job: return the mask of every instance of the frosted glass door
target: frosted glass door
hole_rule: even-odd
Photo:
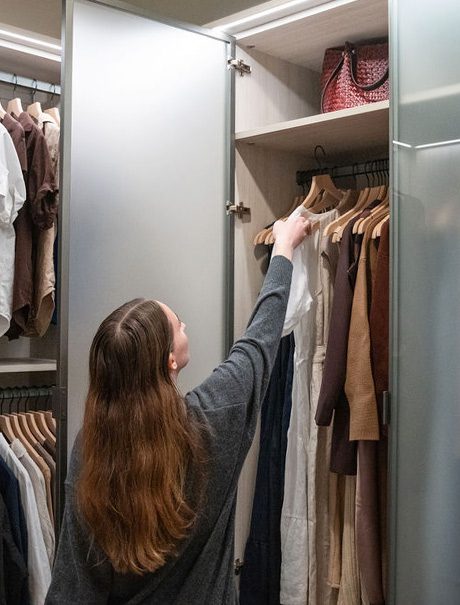
[[[391,28],[393,52],[393,164],[394,172],[393,253],[393,416],[392,420],[393,456],[391,603],[397,605],[458,605],[460,598],[460,347],[460,39],[458,33],[460,21],[460,5],[457,0],[392,0],[391,5]]]
[[[64,215],[68,212],[69,277],[68,292],[68,386],[69,448],[80,425],[87,386],[88,347],[99,324],[115,307],[138,296],[165,301],[187,325],[191,350],[191,363],[183,373],[181,386],[184,391],[200,382],[222,359],[225,347],[227,290],[231,277],[225,248],[229,229],[225,208],[230,178],[231,75],[227,68],[232,42],[121,10],[118,3],[77,0],[67,3],[66,107],[66,166],[64,170]]]

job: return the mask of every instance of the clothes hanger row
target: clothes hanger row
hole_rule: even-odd
[[[46,113],[46,119],[53,122],[58,126],[60,126],[60,113],[58,107],[52,107],[43,111],[42,109],[41,102],[35,101],[35,97],[37,90],[37,81],[35,80],[35,85],[32,86],[31,92],[32,102],[27,107],[27,113],[37,120],[44,117]],[[16,79],[13,83],[13,96],[14,98],[9,101],[5,111],[0,102],[0,119],[3,119],[6,113],[17,116],[24,112],[22,102],[20,98],[15,96],[17,85],[17,76],[15,76]],[[56,86],[52,89],[50,103],[52,103],[56,94]]]
[[[15,439],[19,439],[33,459],[37,462],[39,457],[35,449],[35,444],[38,443],[42,444],[46,441],[54,447],[56,446],[56,423],[50,411],[29,410],[20,412],[16,411],[12,411],[12,407],[19,408],[22,401],[25,407],[30,399],[35,399],[45,396],[50,397],[50,389],[20,388],[15,389],[4,389],[0,390],[0,398],[2,410],[2,414],[0,414],[0,430],[10,443]],[[8,412],[4,412],[3,401],[9,401]]]
[[[332,242],[339,242],[348,223],[357,216],[370,204],[377,200],[381,200],[379,204],[372,209],[369,216],[359,219],[353,227],[353,233],[363,233],[370,223],[380,216],[382,220],[374,229],[372,235],[374,239],[380,237],[381,230],[389,215],[389,202],[387,182],[389,177],[387,160],[375,160],[364,163],[364,170],[358,170],[358,164],[353,164],[351,174],[344,175],[355,177],[365,175],[368,185],[359,191],[351,189],[345,191],[338,189],[333,180],[335,169],[329,174],[324,172],[318,154],[319,149],[325,154],[323,147],[318,145],[315,149],[315,157],[321,174],[314,174],[311,179],[310,188],[306,196],[295,197],[290,209],[279,220],[286,220],[295,209],[301,206],[309,211],[311,219],[311,214],[320,214],[325,211],[335,208],[340,211],[340,216],[325,228],[323,235],[332,237]],[[271,225],[259,232],[253,240],[254,245],[275,243]],[[320,227],[320,221],[312,221],[311,233],[315,231]]]

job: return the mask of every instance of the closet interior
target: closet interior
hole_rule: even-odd
[[[220,28],[236,37],[236,57],[245,67],[235,74],[236,107],[235,130],[235,202],[241,213],[235,216],[235,289],[234,302],[235,338],[242,334],[262,283],[269,259],[270,227],[274,220],[288,215],[305,200],[311,209],[313,199],[308,200],[316,184],[327,182],[326,189],[356,190],[371,189],[374,197],[380,196],[379,220],[374,226],[370,245],[377,247],[384,223],[388,223],[389,145],[389,100],[321,114],[321,70],[326,47],[342,47],[348,41],[355,43],[388,37],[388,6],[386,0],[356,0],[352,2],[331,2],[263,23],[259,22],[249,30],[250,23],[231,25],[238,20],[238,15],[209,25]],[[279,505],[267,503],[256,493],[255,511],[253,505],[257,475],[270,472],[258,467],[260,436],[258,432],[240,478],[236,518],[235,571],[242,580],[241,602],[293,603],[302,602],[327,604],[337,601],[351,605],[367,598],[363,586],[353,585],[347,597],[345,585],[339,595],[340,578],[314,579],[332,569],[330,561],[321,561],[321,556],[333,556],[311,540],[308,549],[317,548],[318,562],[297,551],[294,525],[281,536],[283,557],[291,550],[293,560],[297,559],[303,567],[297,571],[283,565],[282,594],[279,602],[279,584],[268,579],[266,558],[276,556],[277,544],[254,545],[262,536],[253,537],[251,548],[251,526],[262,528],[267,510]],[[331,490],[347,490],[356,477],[326,473],[324,463],[317,478],[317,482],[331,482],[330,486],[322,490],[301,477],[296,489],[305,491],[306,506],[330,511]],[[283,392],[290,343],[286,341],[281,346],[276,368],[279,376],[278,394]],[[317,447],[330,450],[331,430],[321,427],[319,440],[328,440]],[[255,577],[263,577],[264,590],[275,590],[270,596],[258,594]],[[384,545],[375,546],[383,559],[382,582],[386,582]],[[330,235],[329,243],[335,248],[343,231],[338,235]],[[355,569],[344,576],[356,578],[362,572]],[[278,463],[276,455],[263,463],[274,466]],[[329,542],[329,532],[323,528],[319,533]],[[318,215],[318,225],[326,220],[327,213]],[[280,509],[270,523],[279,523]],[[356,197],[348,201],[350,209],[356,204]],[[335,205],[324,203],[322,213]],[[318,515],[316,523],[329,523]],[[245,564],[250,579],[244,580]],[[313,373],[311,385],[319,379]],[[274,495],[267,491],[264,496],[269,499]],[[309,524],[313,512],[308,508]],[[342,552],[336,554],[343,564]],[[265,418],[262,423],[276,422]],[[366,224],[361,221],[361,234]],[[277,568],[275,562],[268,569]],[[298,581],[306,583],[299,588]]]
[[[61,489],[65,468],[62,423],[55,398],[59,341],[59,313],[56,307],[56,291],[58,256],[57,230],[59,197],[59,113],[61,56],[60,42],[31,32],[3,26],[0,35],[0,127],[7,155],[2,154],[2,170],[8,169],[8,182],[14,202],[9,218],[0,224],[0,242],[2,257],[0,280],[2,291],[0,352],[0,385],[1,495],[10,519],[14,519],[11,528],[16,554],[8,552],[16,564],[2,578],[2,591],[8,602],[43,603],[50,580],[61,511]],[[18,168],[17,181],[12,182],[12,173]]]

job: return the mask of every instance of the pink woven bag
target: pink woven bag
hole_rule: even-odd
[[[321,77],[321,112],[328,112],[389,99],[388,60],[388,42],[381,42],[358,45],[346,42],[344,47],[326,49]]]

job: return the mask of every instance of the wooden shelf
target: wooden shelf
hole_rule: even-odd
[[[335,1],[308,9],[297,14],[285,17],[245,31],[234,33],[240,46],[250,47],[293,63],[307,67],[315,71],[321,71],[325,48],[343,45],[345,41],[354,42],[388,36],[388,0],[335,0]]]
[[[287,151],[305,154],[313,160],[315,146],[321,144],[324,148],[329,159],[352,154],[358,158],[360,152],[374,150],[387,149],[389,141],[389,101],[381,102],[279,123],[243,132],[236,133],[236,142],[281,151]]]
[[[28,372],[47,372],[56,371],[57,367],[57,362],[54,360],[46,359],[24,358],[5,358],[0,360],[0,374]]]

